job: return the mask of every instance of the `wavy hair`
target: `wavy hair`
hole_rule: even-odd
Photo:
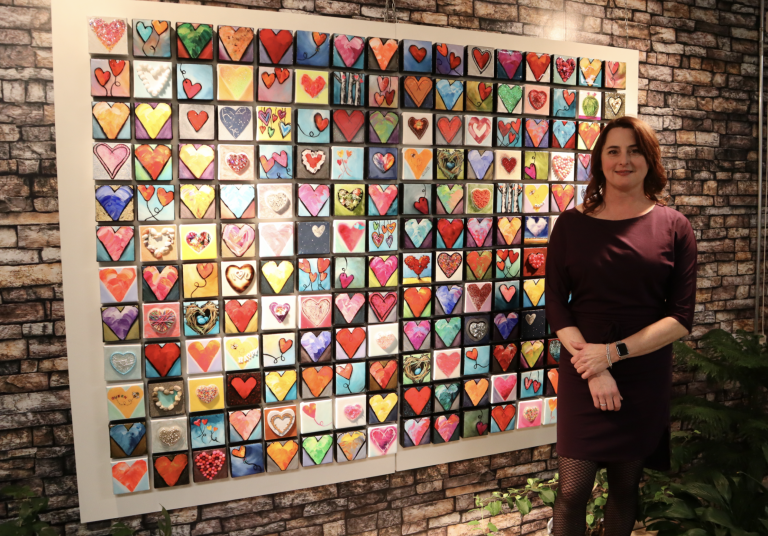
[[[666,184],[667,180],[666,172],[661,161],[661,153],[659,143],[655,133],[649,125],[634,117],[625,116],[614,120],[607,124],[600,135],[592,152],[590,181],[587,187],[583,203],[583,213],[588,214],[593,212],[604,203],[604,191],[606,180],[602,167],[602,151],[605,146],[608,133],[615,128],[625,128],[634,131],[637,146],[640,152],[645,158],[648,165],[648,172],[644,180],[644,192],[647,199],[663,204],[659,196]]]

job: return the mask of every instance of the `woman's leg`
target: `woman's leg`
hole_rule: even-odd
[[[554,509],[554,536],[584,536],[586,527],[586,506],[593,488],[597,469],[597,462],[567,458],[560,456],[559,461],[559,487]]]
[[[643,460],[628,462],[620,462],[608,464],[607,469],[608,491],[609,495],[605,510],[605,536],[627,536],[631,534],[635,522],[638,499],[638,489],[643,470]]]

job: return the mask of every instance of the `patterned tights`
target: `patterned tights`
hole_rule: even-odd
[[[560,477],[558,494],[554,509],[554,536],[584,536],[586,529],[586,505],[591,495],[598,466],[596,462],[559,457],[559,473]],[[637,461],[611,463],[607,465],[607,474],[609,497],[605,508],[604,531],[605,536],[630,536],[635,523],[639,483],[642,476],[643,460]]]

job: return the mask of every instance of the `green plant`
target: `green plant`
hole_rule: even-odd
[[[768,348],[762,344],[759,336],[742,331],[734,335],[718,329],[707,332],[700,341],[706,349],[702,352],[694,350],[681,342],[674,345],[676,363],[695,373],[704,373],[709,384],[739,389],[740,400],[727,403],[689,395],[676,398],[672,401],[671,414],[673,419],[681,420],[684,430],[672,435],[673,472],[678,472],[685,466],[699,459],[687,472],[703,474],[716,470],[732,474],[739,472],[754,475],[768,473],[768,464],[762,450],[768,442],[768,366]]]
[[[660,473],[650,472],[650,479],[641,489],[641,512],[644,517],[647,530],[659,531],[658,536],[675,536],[679,535],[694,536],[756,536],[768,534],[768,488],[744,474],[728,477],[720,473],[712,473],[710,482],[686,478],[677,482]],[[749,483],[755,483],[758,488],[757,494]]]
[[[521,515],[527,515],[532,510],[532,503],[529,497],[531,493],[536,494],[545,506],[554,508],[559,482],[559,474],[555,474],[554,478],[545,482],[537,478],[529,478],[524,489],[511,488],[506,492],[493,492],[491,497],[484,499],[479,496],[475,496],[476,509],[470,511],[475,512],[479,511],[483,513],[481,519],[467,522],[468,526],[483,528],[486,512],[492,517],[499,515],[505,501],[511,509],[517,508]],[[585,515],[585,530],[590,534],[599,534],[602,529],[602,522],[604,510],[608,495],[608,486],[605,468],[601,469],[596,475],[593,492],[587,505]],[[482,534],[497,534],[497,527],[489,520]]]
[[[734,335],[721,330],[711,330],[701,340],[704,351],[696,351],[682,343],[675,343],[676,363],[693,372],[703,374],[709,384],[724,387],[739,396],[734,400],[713,400],[692,396],[679,397],[672,401],[671,415],[682,422],[682,430],[672,434],[672,472],[668,475],[646,470],[649,479],[641,489],[639,517],[649,530],[659,530],[659,536],[685,535],[690,536],[768,536],[768,490],[763,483],[768,477],[768,368],[768,350],[759,336],[741,331]]]
[[[33,491],[27,486],[8,486],[0,490],[0,494],[15,500],[20,500],[18,518],[0,524],[0,536],[56,536],[56,531],[45,522],[40,520],[40,513],[47,509],[49,501],[47,497],[37,497]]]
[[[508,501],[509,494],[496,491],[494,491],[490,498],[484,499],[479,496],[475,496],[475,504],[478,508],[470,510],[470,512],[481,512],[482,516],[480,520],[473,520],[466,523],[471,527],[476,527],[483,530],[482,534],[489,534],[493,535],[498,533],[498,529],[489,519],[485,527],[482,526],[486,512],[492,517],[500,514],[505,501]]]
[[[172,524],[170,516],[168,512],[165,507],[161,505],[163,518],[158,521],[158,527],[162,535],[163,536],[172,536]]]
[[[110,527],[110,534],[113,536],[132,536],[136,531],[129,526],[123,522],[117,522]]]

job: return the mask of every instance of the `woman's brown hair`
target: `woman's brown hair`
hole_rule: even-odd
[[[624,128],[633,130],[638,149],[645,158],[648,165],[648,172],[644,181],[644,191],[647,198],[658,203],[663,203],[658,196],[663,190],[667,182],[666,171],[662,164],[660,146],[655,133],[650,126],[637,118],[625,116],[614,120],[607,124],[600,135],[592,151],[591,166],[591,179],[587,187],[583,203],[583,213],[588,214],[594,211],[604,203],[603,195],[606,179],[602,169],[602,152],[606,142],[608,133],[615,128]]]

